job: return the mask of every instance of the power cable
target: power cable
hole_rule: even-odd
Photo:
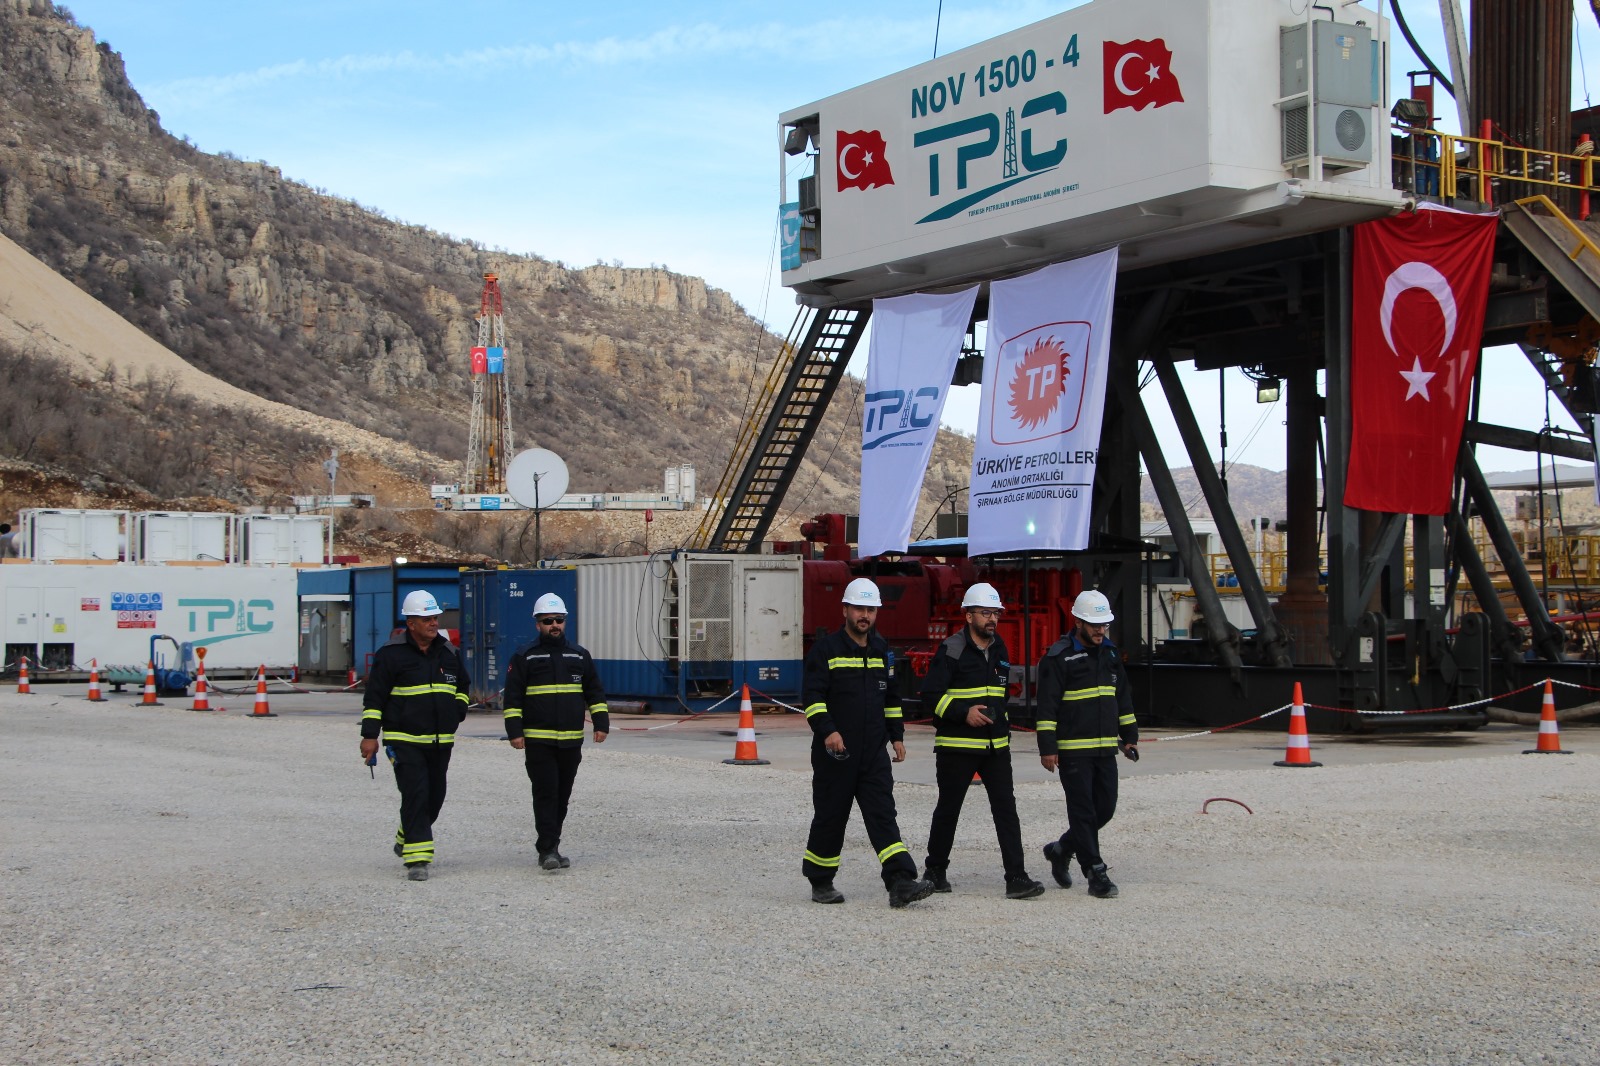
[[[937,58],[940,27],[942,23],[942,0],[939,0],[936,18],[936,25],[933,48],[933,54],[932,58]]]
[[[1437,82],[1442,85],[1451,96],[1455,96],[1453,84],[1440,70],[1423,49],[1409,28],[1401,9],[1399,0],[1391,0],[1391,6],[1395,17],[1395,21],[1408,44],[1424,66]]]

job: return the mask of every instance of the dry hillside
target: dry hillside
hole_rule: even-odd
[[[40,504],[171,506],[201,497],[237,506],[268,505],[323,487],[319,463],[332,443],[344,450],[342,491],[375,493],[384,511],[346,520],[379,535],[374,553],[411,534],[434,542],[432,549],[496,555],[507,530],[472,520],[403,511],[424,501],[427,482],[456,479],[465,454],[470,392],[467,357],[484,272],[502,277],[517,446],[555,446],[570,463],[573,491],[655,490],[668,463],[694,463],[704,484],[716,484],[740,422],[751,381],[763,378],[779,343],[725,293],[664,269],[574,268],[534,256],[513,256],[400,221],[293,181],[267,163],[206,154],[167,133],[127,80],[120,56],[61,7],[42,0],[0,0],[0,234],[143,334],[137,341],[62,297],[38,302],[22,286],[46,287],[8,247],[1,249],[0,338],[15,375],[51,378],[54,411],[32,435],[6,432],[0,508]],[[785,503],[785,525],[823,510],[854,510],[859,459],[859,385],[847,381]],[[630,532],[627,518],[558,522],[554,546],[587,547]],[[947,434],[935,455],[926,509],[953,477],[964,483],[971,443]]]

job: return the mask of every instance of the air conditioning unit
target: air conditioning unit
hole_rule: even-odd
[[[1376,46],[1368,27],[1320,20],[1282,28],[1280,36],[1280,92],[1282,159],[1286,166],[1305,165],[1315,154],[1327,168],[1350,169],[1368,166],[1374,158],[1373,110],[1381,101],[1381,88],[1377,81]]]

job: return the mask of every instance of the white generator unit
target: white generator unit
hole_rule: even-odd
[[[241,561],[251,565],[324,565],[332,552],[332,521],[330,517],[318,515],[247,515],[240,518]]]
[[[224,513],[208,513],[139,512],[133,515],[133,556],[136,561],[151,563],[178,562],[204,562],[227,563],[234,562],[233,545],[237,543],[236,523],[238,516]]]
[[[97,662],[105,681],[118,684],[143,682],[145,663],[161,655],[169,665],[185,662],[192,649],[206,648],[206,672],[220,676],[250,676],[259,665],[286,670],[296,664],[298,572],[289,568],[168,564],[158,565],[106,565],[32,562],[0,565],[1,626],[8,664],[23,655],[48,670],[86,672],[91,661]]]
[[[117,562],[126,556],[129,512],[115,510],[58,509],[25,509],[20,512],[19,554],[37,561],[60,560],[87,560]]]

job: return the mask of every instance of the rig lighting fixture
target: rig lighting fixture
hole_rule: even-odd
[[[796,126],[789,129],[784,142],[784,150],[787,155],[794,156],[799,155],[806,150],[808,137],[805,128]]]
[[[1256,398],[1258,404],[1276,403],[1280,398],[1281,386],[1280,379],[1274,377],[1258,379]]]

